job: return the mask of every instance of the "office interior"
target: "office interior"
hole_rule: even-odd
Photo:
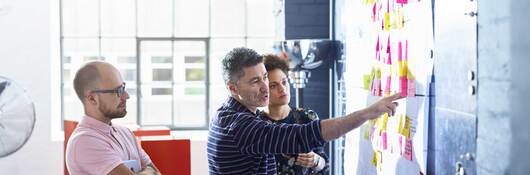
[[[248,47],[262,54],[285,54],[294,65],[290,77],[291,105],[314,110],[323,119],[339,117],[368,106],[378,98],[394,93],[400,93],[407,97],[400,102],[402,115],[367,122],[344,136],[326,144],[330,167],[328,174],[337,175],[362,174],[408,174],[412,171],[427,174],[527,174],[530,170],[530,132],[527,103],[530,98],[530,39],[529,0],[492,1],[488,0],[212,0],[1,0],[0,5],[0,80],[16,83],[33,104],[33,113],[17,113],[31,118],[31,129],[9,134],[1,121],[8,114],[0,107],[0,144],[10,145],[8,137],[26,137],[16,149],[0,157],[0,174],[28,175],[33,174],[68,174],[64,161],[64,151],[69,135],[83,115],[83,108],[74,91],[72,81],[77,69],[86,62],[99,60],[109,62],[119,69],[131,98],[127,101],[128,116],[112,122],[127,126],[133,131],[164,174],[209,174],[206,148],[210,119],[229,95],[222,74],[221,60],[234,47]],[[15,101],[2,96],[0,90],[0,102],[7,107]],[[402,123],[390,121],[407,123],[404,131]],[[391,124],[400,128],[392,130]]]

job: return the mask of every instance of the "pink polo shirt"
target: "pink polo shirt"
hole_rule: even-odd
[[[83,175],[87,174],[101,175],[105,175],[119,165],[128,160],[136,160],[137,166],[143,169],[151,162],[150,158],[139,145],[131,131],[125,127],[111,124],[111,125],[106,124],[88,116],[84,116],[68,141],[66,152],[66,162],[68,170],[71,175]]]

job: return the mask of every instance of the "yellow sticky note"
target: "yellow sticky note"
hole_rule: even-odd
[[[378,122],[379,126],[378,124],[379,129],[384,130],[386,130],[386,128],[388,120],[388,113],[386,113],[382,116],[384,117],[379,118],[379,124]]]
[[[389,31],[390,29],[390,14],[387,12],[385,12],[384,17],[384,27],[386,31]]]
[[[406,59],[402,61],[403,66],[400,68],[402,68],[401,71],[401,75],[399,76],[407,76],[408,71],[409,67],[407,60],[408,59]]]
[[[382,153],[378,151],[376,151],[376,161],[377,161],[376,163],[376,167],[378,171],[381,171],[382,169]]]
[[[402,119],[403,121],[403,117],[404,116],[400,115],[398,117],[398,124],[399,122],[398,127],[398,131],[396,132],[401,133],[402,133],[402,127],[403,129],[402,125],[403,125]]]
[[[371,75],[367,74],[365,75],[363,75],[363,89],[368,90],[369,90],[369,87],[371,83],[372,79],[371,80]]]
[[[405,116],[405,120],[404,125],[402,132],[402,135],[406,137],[407,139],[410,138],[410,118],[407,116]]]
[[[369,140],[369,136],[370,126],[368,125],[363,125],[364,139]]]
[[[373,165],[377,167],[378,162],[378,158],[377,151],[374,151],[372,161],[372,165]]]

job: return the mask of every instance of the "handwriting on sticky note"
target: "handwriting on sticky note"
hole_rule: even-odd
[[[412,140],[410,139],[406,139],[406,143],[404,153],[403,157],[404,156],[406,159],[411,160],[412,160]]]

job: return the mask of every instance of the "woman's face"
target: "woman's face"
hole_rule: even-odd
[[[269,105],[276,106],[282,105],[286,105],[289,103],[290,99],[290,90],[287,75],[279,69],[275,69],[268,72],[269,86],[270,98]]]

